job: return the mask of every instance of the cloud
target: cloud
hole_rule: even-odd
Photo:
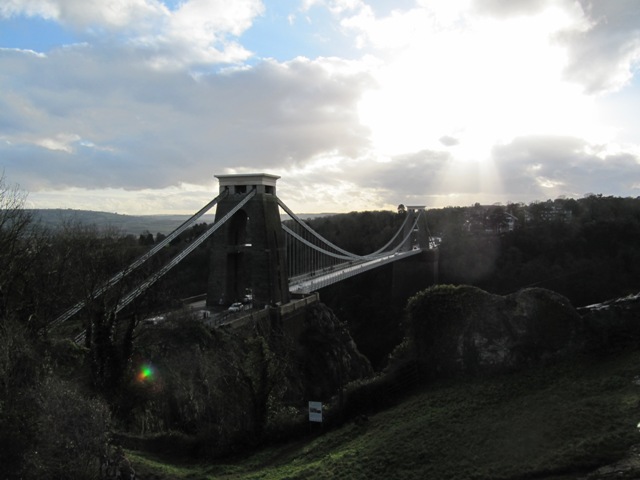
[[[150,44],[152,48],[166,49],[166,53],[158,55],[154,62],[155,66],[204,64],[211,63],[238,63],[250,57],[251,53],[231,38],[238,37],[251,26],[255,18],[264,12],[264,5],[258,0],[246,0],[229,2],[220,0],[191,0],[181,4],[175,12],[171,12],[164,24],[167,27],[155,36],[141,37],[138,41],[146,46]],[[186,51],[186,55],[178,55]]]
[[[58,16],[59,10],[54,2],[47,0],[7,0],[0,5],[0,16],[7,18],[15,16],[24,15],[31,17],[34,16],[38,16],[47,19],[54,19]]]
[[[545,0],[534,2],[527,0],[519,0],[506,2],[498,0],[475,0],[474,10],[480,13],[505,19],[521,15],[534,15],[550,8],[560,9],[568,13],[573,20],[557,31],[555,37],[558,42],[568,48],[568,61],[565,72],[567,78],[582,85],[587,93],[594,94],[618,90],[628,84],[640,61],[640,4],[635,0],[600,1],[580,0],[576,2],[569,0]]]
[[[54,20],[78,29],[83,29],[91,27],[112,28],[127,28],[138,22],[145,22],[149,17],[156,18],[166,15],[168,10],[162,3],[154,0],[9,0],[0,6],[0,15],[7,17],[23,15],[34,17],[41,17],[48,20]]]
[[[511,143],[494,147],[493,158],[501,174],[505,191],[514,197],[520,195],[529,199],[541,199],[554,198],[561,195],[579,197],[588,192],[628,196],[638,189],[633,180],[640,178],[640,157],[628,152],[609,152],[601,146],[590,144],[581,138],[554,136],[528,136],[514,139]]]
[[[523,15],[535,15],[540,13],[553,4],[568,5],[571,0],[563,0],[559,1],[549,0],[538,0],[534,1],[528,0],[511,0],[507,2],[500,0],[475,0],[471,6],[473,12],[495,16],[501,18],[508,18]]]
[[[52,150],[56,150],[71,153],[75,151],[73,144],[79,141],[80,137],[75,134],[67,134],[61,133],[53,137],[35,139],[34,143],[39,146]]]
[[[354,2],[351,9],[339,9],[329,4],[330,11],[341,17],[341,26],[355,33],[357,43],[362,47],[369,45],[381,51],[408,47],[416,49],[421,44],[426,52],[427,46],[435,42],[441,48],[449,51],[451,42],[459,41],[468,35],[477,38],[484,25],[498,26],[493,20],[497,20],[502,24],[524,25],[523,20],[529,22],[538,18],[542,20],[537,29],[537,36],[566,49],[565,75],[568,80],[580,84],[588,94],[594,94],[617,90],[628,84],[640,60],[640,3],[634,0],[597,1],[581,0],[542,0],[538,1],[522,0],[477,0],[470,2],[418,2],[414,8],[392,11],[389,15],[376,17],[374,10],[361,2]],[[505,48],[511,40],[518,42],[518,30],[510,32],[511,39],[501,44]],[[530,53],[523,49],[522,54],[526,56]],[[529,36],[535,32],[525,32]]]
[[[220,0],[188,0],[181,2],[175,10],[171,10],[159,0],[10,0],[8,4],[0,5],[0,17],[8,18],[21,15],[38,17],[57,22],[76,31],[87,41],[94,44],[119,44],[141,51],[148,63],[157,68],[197,67],[214,63],[239,63],[250,57],[251,53],[240,45],[236,39],[251,26],[255,18],[263,14],[265,5],[259,0],[236,0],[232,2]]]
[[[451,137],[453,136],[443,135],[445,136],[440,137],[439,141],[445,146],[449,147],[454,146],[459,144],[460,142],[457,138]]]
[[[640,156],[624,151],[612,151],[606,146],[592,144],[578,137],[547,135],[519,136],[508,143],[495,145],[486,161],[466,161],[456,158],[450,151],[428,150],[393,157],[384,162],[362,157],[322,170],[311,170],[305,173],[295,172],[295,180],[287,176],[282,179],[279,194],[294,210],[297,205],[318,205],[318,211],[368,210],[372,204],[389,209],[400,203],[436,207],[451,205],[471,205],[478,201],[486,203],[530,202],[563,196],[578,198],[589,192],[621,196],[640,196]]]
[[[186,72],[162,71],[146,67],[125,51],[120,55],[87,45],[81,45],[55,51],[44,57],[17,51],[0,51],[0,70],[16,72],[13,76],[0,78],[3,108],[0,112],[0,124],[15,125],[14,131],[4,130],[0,135],[0,156],[15,180],[28,189],[59,188],[75,185],[90,188],[122,187],[127,189],[158,188],[185,183],[200,184],[211,181],[214,173],[285,168],[303,166],[325,152],[346,157],[357,157],[368,146],[367,131],[359,124],[357,104],[361,92],[371,84],[371,78],[358,63],[332,59],[309,60],[301,58],[285,63],[266,61],[254,67],[194,78]]]
[[[570,52],[569,62],[566,69],[566,74],[568,78],[583,85],[588,94],[619,90],[630,82],[634,71],[640,64],[640,3],[633,0],[620,0],[605,2],[588,2],[584,0],[581,3],[590,23],[588,28],[572,30],[560,33],[557,38],[569,46]]]
[[[452,188],[451,184],[444,184],[441,179],[456,161],[448,152],[426,150],[392,158],[384,161],[365,156],[341,162],[331,168],[311,169],[305,172],[295,172],[295,181],[288,176],[283,178],[279,193],[289,206],[309,204],[319,206],[314,211],[334,212],[339,211],[369,210],[379,208],[393,208],[400,203],[411,204],[434,204],[429,199],[435,196],[449,194]],[[460,188],[478,192],[474,182],[465,178],[466,185]]]

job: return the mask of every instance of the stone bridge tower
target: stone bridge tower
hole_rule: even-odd
[[[210,268],[207,295],[207,305],[227,305],[233,302],[242,300],[245,295],[252,294],[254,307],[261,307],[278,303],[287,303],[289,299],[288,281],[286,265],[286,249],[276,194],[276,182],[279,176],[262,173],[252,174],[217,175],[220,193],[227,191],[228,195],[217,204],[216,223],[235,207],[254,189],[257,193],[217,231],[212,236],[211,245]]]

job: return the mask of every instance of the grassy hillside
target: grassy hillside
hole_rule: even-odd
[[[391,409],[373,414],[360,426],[352,423],[320,435],[310,435],[300,442],[270,447],[245,458],[210,465],[170,464],[141,452],[130,451],[129,456],[142,478],[255,479],[464,479],[506,479],[527,478],[568,479],[582,477],[598,467],[619,460],[640,437],[636,426],[640,418],[640,386],[634,382],[640,374],[640,352],[632,351],[605,357],[581,357],[558,365],[536,368],[526,372],[481,379],[458,380],[434,384],[415,394]]]

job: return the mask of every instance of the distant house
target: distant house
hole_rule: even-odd
[[[493,234],[509,232],[515,230],[518,224],[518,218],[505,210],[501,205],[484,205],[476,204],[468,209],[466,219],[463,227],[467,232]]]
[[[525,210],[525,223],[527,224],[545,222],[555,222],[570,223],[572,220],[572,211],[555,202],[547,201],[548,202],[532,203]]]
[[[506,224],[504,229],[499,231],[501,232],[506,231],[510,232],[515,230],[517,226],[518,221],[517,217],[507,212],[505,212],[505,218]]]

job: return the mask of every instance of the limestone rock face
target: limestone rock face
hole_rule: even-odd
[[[317,304],[310,309],[306,316],[300,338],[301,347],[299,358],[302,367],[307,398],[321,401],[329,398],[344,385],[350,381],[367,377],[373,374],[371,365],[367,358],[359,352],[355,343],[350,335],[346,324],[340,321],[329,307],[322,304]]]
[[[537,288],[527,289],[505,296],[494,295],[471,286],[437,286],[424,291],[412,298],[409,304],[410,330],[418,357],[426,366],[428,371],[435,376],[463,373],[487,373],[513,371],[531,365],[555,359],[582,348],[584,341],[584,321],[566,298],[551,291]]]

